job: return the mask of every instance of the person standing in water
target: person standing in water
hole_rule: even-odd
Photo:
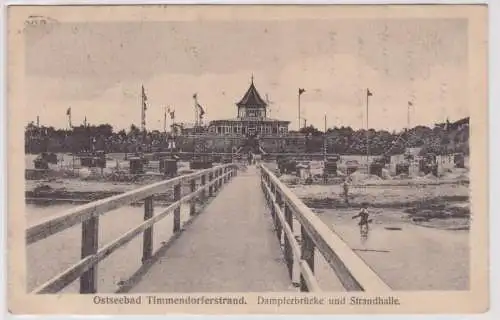
[[[343,193],[346,205],[347,204],[349,204],[348,193],[349,195],[349,181],[347,177],[346,177],[343,183],[342,182]]]
[[[367,207],[368,207],[366,203],[363,203],[362,207],[360,211],[357,215],[353,216],[352,219],[360,218],[360,220],[358,224],[360,227],[360,231],[363,235],[364,232],[366,234],[368,231],[368,226],[370,222],[369,217],[369,215]]]

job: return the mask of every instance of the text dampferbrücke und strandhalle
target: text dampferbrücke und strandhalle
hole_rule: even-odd
[[[354,305],[399,305],[400,303],[398,298],[392,296],[362,297],[348,297],[344,296],[336,297],[319,297],[315,296],[295,297],[269,297],[259,296],[257,303],[259,304],[278,305],[276,306],[285,305],[347,305],[345,304]]]

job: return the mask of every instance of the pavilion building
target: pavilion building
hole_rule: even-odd
[[[217,135],[256,136],[260,137],[269,136],[279,137],[287,134],[290,121],[278,120],[267,117],[268,111],[268,104],[261,97],[256,88],[252,77],[251,85],[241,100],[236,104],[237,108],[237,118],[214,120],[209,123],[208,130],[211,134]]]

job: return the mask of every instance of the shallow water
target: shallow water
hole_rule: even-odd
[[[366,239],[361,238],[360,231],[356,221],[351,218],[359,212],[355,209],[338,209],[334,210],[321,210],[317,213],[321,220],[342,238],[393,290],[469,290],[469,257],[470,251],[468,231],[451,231],[420,227],[407,222],[401,217],[405,215],[401,210],[385,209],[375,212],[370,217],[373,221]]]
[[[31,291],[79,261],[81,246],[81,225],[77,225],[57,234],[27,246],[27,290]],[[115,292],[119,287],[117,282],[127,280],[141,266],[142,250],[142,236],[139,235],[127,244],[114,252],[98,265],[98,292],[107,293]],[[101,248],[136,226],[143,221],[143,207],[126,206],[107,213],[99,218],[99,248]],[[67,210],[77,206],[66,204],[46,206],[27,204],[26,209],[27,224],[32,225],[51,216],[62,214]],[[153,226],[153,251],[158,250],[162,242],[168,241],[173,233],[173,212]],[[77,293],[79,289],[79,281],[77,280],[64,289],[60,293]],[[189,206],[183,205],[181,209],[181,226],[189,217]],[[154,206],[154,214],[161,212],[162,207]]]

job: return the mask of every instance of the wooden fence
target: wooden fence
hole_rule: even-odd
[[[80,277],[80,293],[92,294],[97,292],[97,264],[119,248],[123,246],[142,233],[143,239],[142,262],[146,263],[153,255],[153,225],[173,212],[173,228],[174,236],[181,231],[181,204],[190,202],[190,217],[196,216],[196,198],[206,199],[208,189],[208,196],[212,196],[237,173],[237,167],[233,164],[227,164],[166,180],[149,185],[118,195],[83,205],[70,210],[59,216],[39,223],[28,228],[26,232],[26,243],[29,245],[65,230],[78,224],[82,224],[81,260],[34,290],[32,293],[57,293]],[[112,210],[138,201],[144,199],[144,222],[98,250],[99,217]],[[166,192],[169,188],[173,188],[174,202],[157,214],[153,216],[153,195]],[[181,184],[189,183],[191,192],[181,198]]]
[[[325,224],[286,186],[265,166],[261,164],[261,186],[270,207],[272,216],[279,241],[284,240],[284,254],[290,277],[293,281],[294,268],[299,268],[300,274],[300,291],[321,292],[320,286],[314,274],[314,258],[316,250],[322,254],[329,266],[335,273],[344,288],[348,291],[363,291],[386,292],[391,290],[367,264],[337,235]],[[301,232],[300,246],[293,233],[294,226],[293,221],[294,217],[300,224]]]

